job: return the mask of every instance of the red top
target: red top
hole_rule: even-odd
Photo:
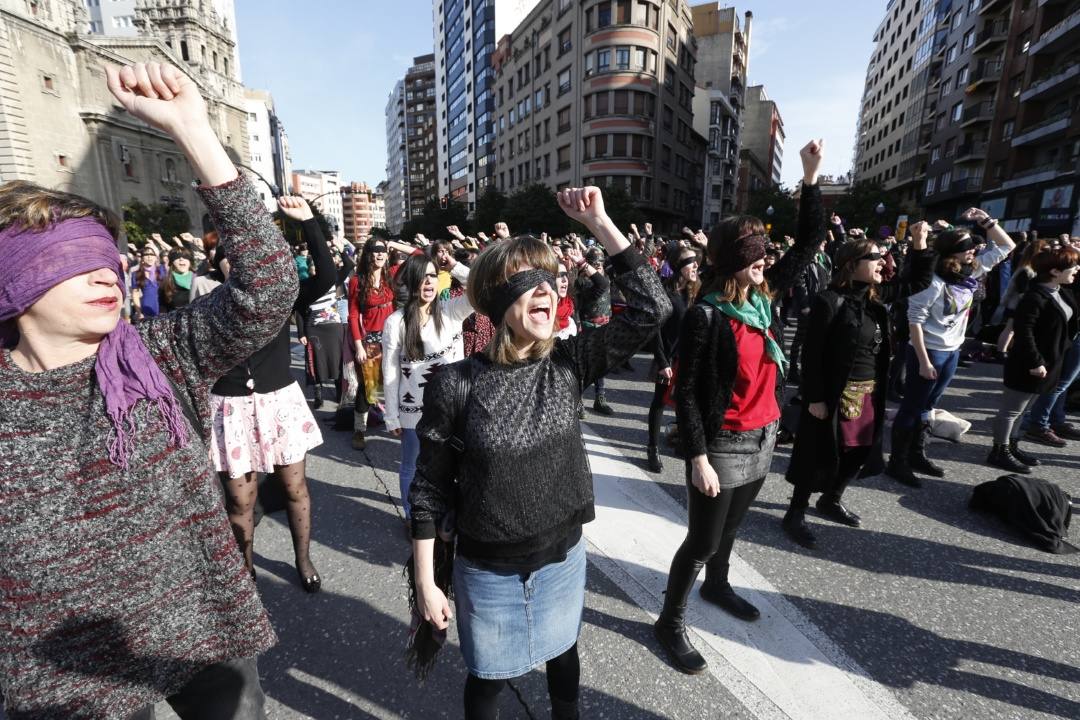
[[[765,338],[762,332],[752,328],[737,320],[729,318],[738,351],[737,371],[730,401],[722,429],[740,432],[759,429],[768,425],[780,417],[780,410],[776,400],[777,365],[768,357],[765,348]]]
[[[354,275],[350,280],[348,289],[349,321],[350,335],[353,341],[361,340],[366,333],[373,332],[381,332],[386,320],[394,311],[394,293],[390,283],[385,276],[379,288],[368,287],[367,297],[362,304],[358,296],[359,292],[358,276]]]

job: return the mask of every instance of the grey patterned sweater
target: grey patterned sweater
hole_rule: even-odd
[[[506,561],[545,557],[544,551],[579,533],[581,525],[594,519],[592,477],[576,413],[581,391],[612,368],[626,361],[656,333],[672,308],[655,272],[633,248],[612,257],[617,276],[614,282],[627,299],[627,309],[602,327],[583,328],[577,336],[557,341],[553,353],[541,360],[511,365],[496,365],[479,356],[443,367],[426,388],[424,412],[419,425],[420,455],[409,497],[412,508],[413,538],[434,538],[436,522],[451,508],[455,509],[459,552],[473,559],[504,565]],[[460,406],[458,375],[471,360],[473,372],[464,421],[464,448],[459,465],[444,440],[455,432],[456,409]]]
[[[0,351],[0,685],[9,718],[123,718],[173,693],[204,667],[226,659],[256,656],[277,641],[253,583],[246,572],[223,508],[220,484],[210,464],[207,449],[192,429],[187,447],[175,448],[155,406],[142,401],[134,409],[134,447],[128,472],[109,462],[107,446],[112,431],[93,372],[94,358],[46,372],[28,374],[13,363],[9,350]],[[297,292],[297,277],[287,245],[247,180],[241,178],[222,186],[199,189],[233,266],[228,282],[184,308],[143,322],[137,328],[155,361],[207,419],[210,383],[266,343],[285,322]]]

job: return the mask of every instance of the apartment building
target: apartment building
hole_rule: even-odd
[[[784,148],[786,136],[782,117],[776,103],[769,99],[763,85],[755,85],[748,88],[746,94],[746,108],[744,114],[743,145],[750,150],[766,164],[770,186],[777,187],[781,184]]]
[[[383,227],[385,223],[385,202],[383,196],[365,182],[353,182],[341,188],[342,221],[343,235],[351,243],[363,242],[367,240],[373,227]]]
[[[391,235],[398,235],[409,218],[407,199],[408,195],[406,138],[405,123],[405,100],[404,79],[398,81],[389,96],[385,112],[387,147],[386,183],[385,200],[386,226]]]
[[[875,49],[868,64],[858,126],[853,170],[854,182],[879,182],[887,189],[897,191],[903,202],[914,204],[918,199],[921,187],[923,164],[922,153],[929,149],[920,141],[925,138],[927,118],[937,107],[927,107],[930,76],[944,52],[944,32],[938,28],[938,19],[945,13],[938,7],[950,4],[953,0],[889,0],[884,18],[874,34]]]
[[[697,45],[693,35],[691,10],[685,1],[635,0],[547,0],[539,4],[512,33],[501,38],[494,59],[496,134],[496,186],[507,193],[534,182],[556,188],[589,184],[623,186],[658,229],[667,230],[700,223],[702,182],[706,140],[692,129]]]
[[[697,42],[697,58],[693,105],[694,129],[708,141],[703,188],[701,227],[713,227],[723,217],[733,213],[737,202],[739,175],[738,169],[742,139],[743,113],[747,103],[747,78],[753,13],[747,11],[741,23],[735,7],[720,7],[720,3],[711,1],[691,7],[694,36]]]
[[[414,58],[413,65],[406,74],[404,83],[405,151],[407,172],[406,219],[410,219],[421,214],[427,201],[438,197],[438,158],[437,109],[434,54]]]
[[[339,171],[295,170],[292,174],[292,182],[293,192],[303,197],[313,204],[326,218],[335,236],[340,238],[344,225],[344,220],[341,179]]]

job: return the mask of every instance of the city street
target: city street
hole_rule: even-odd
[[[583,426],[596,478],[597,520],[585,527],[589,546],[589,579],[581,640],[583,717],[596,718],[1074,718],[1080,716],[1079,619],[1080,557],[1043,554],[995,521],[967,510],[971,487],[997,474],[982,465],[989,444],[987,415],[1001,386],[999,366],[975,364],[957,378],[943,405],[975,423],[960,445],[937,441],[929,452],[948,466],[948,477],[915,492],[883,476],[863,481],[844,498],[865,520],[858,531],[811,517],[820,548],[810,553],[789,542],[778,526],[790,492],[781,474],[791,446],[780,447],[770,476],[739,537],[731,578],[763,612],[759,623],[742,624],[692,595],[691,612],[695,642],[710,662],[710,672],[693,678],[674,671],[660,654],[650,626],[660,608],[667,565],[685,530],[685,495],[681,462],[667,453],[664,474],[652,477],[644,470],[645,416],[652,389],[645,379],[649,359],[640,355],[632,372],[610,377],[607,390],[618,415],[609,420],[590,414]],[[281,641],[259,664],[272,718],[332,718],[459,717],[464,670],[453,633],[426,684],[420,685],[405,667],[403,652],[409,620],[402,566],[409,553],[397,491],[398,443],[372,432],[365,453],[350,449],[347,434],[326,431],[326,443],[310,455],[308,472],[315,513],[313,557],[323,577],[323,593],[306,596],[298,585],[284,513],[266,517],[255,534],[259,587]],[[548,718],[544,673],[534,670],[501,696],[503,718]],[[1080,495],[1076,450],[1037,450],[1048,461],[1038,474]],[[331,405],[316,414],[329,418]]]

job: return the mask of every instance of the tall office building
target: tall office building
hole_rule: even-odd
[[[407,172],[406,218],[411,219],[422,214],[427,200],[438,198],[438,171],[439,165],[435,71],[434,54],[414,57],[413,65],[405,75],[405,148]]]
[[[868,64],[858,126],[853,169],[854,181],[881,182],[886,189],[897,190],[903,202],[913,204],[917,201],[925,162],[925,146],[921,140],[926,130],[927,116],[932,111],[927,105],[927,90],[932,72],[943,51],[943,32],[938,26],[940,6],[949,4],[953,0],[889,0],[884,18],[874,34],[875,49]]]
[[[554,188],[592,184],[623,186],[661,232],[700,222],[705,139],[693,130],[692,105],[697,46],[692,33],[691,12],[685,1],[664,2],[621,0],[584,1],[546,0],[538,5],[511,34],[501,38],[495,57],[496,185],[505,193],[538,181]]]
[[[433,0],[433,20],[436,80],[439,196],[466,203],[470,212],[475,209],[475,201],[492,181],[494,167],[494,85],[491,64],[497,38],[513,29],[540,0]],[[559,0],[560,4],[571,5],[570,0]]]
[[[391,235],[398,235],[408,218],[408,203],[407,164],[405,118],[405,99],[404,80],[399,80],[390,94],[385,110],[387,147],[386,184],[385,199],[386,226]]]
[[[708,140],[700,227],[712,227],[735,209],[739,176],[737,169],[740,155],[743,119],[743,111],[746,106],[747,73],[753,14],[747,11],[741,23],[735,7],[722,7],[715,0],[691,7],[694,37],[697,41],[697,59],[694,94],[694,129]]]

